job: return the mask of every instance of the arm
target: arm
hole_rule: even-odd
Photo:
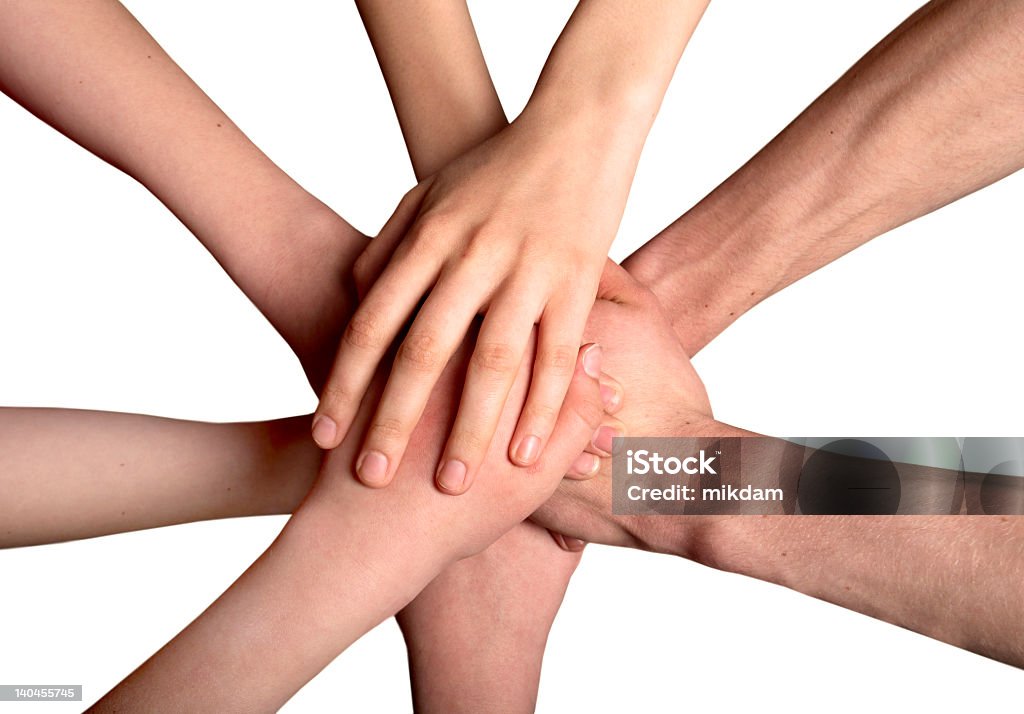
[[[357,6],[384,76],[417,178],[421,180],[436,173],[445,165],[506,127],[507,120],[490,77],[465,0],[419,0],[397,4],[383,0],[358,0]]]
[[[560,547],[547,531],[526,520],[478,555],[454,563],[437,576],[397,617],[408,648],[414,710],[421,712],[529,711],[534,711],[547,636],[581,554],[579,544],[571,551]],[[465,1],[398,3],[362,0],[358,5],[391,94],[416,175],[421,180],[508,125],[490,78]]]
[[[623,264],[637,279],[651,288],[673,315],[676,328],[691,355],[758,302],[876,236],[994,182],[1024,165],[1024,16],[1024,1],[1006,0],[985,3],[962,0],[936,0],[927,4],[884,39],[740,170]]]
[[[322,455],[308,435],[308,421],[302,417],[259,423],[210,424],[142,415],[58,409],[0,408],[0,490],[4,495],[0,548],[48,543],[217,518],[293,512],[312,486]]]
[[[995,516],[612,516],[610,471],[606,464],[597,478],[581,483],[566,483],[531,517],[543,526],[589,541],[638,548],[689,558],[709,566],[773,582],[1017,666],[1024,666],[1024,600],[1020,596],[1024,575],[1024,518]],[[650,436],[754,436],[748,432],[714,420],[702,387],[672,329],[671,323],[652,295],[621,272],[616,272],[606,294],[614,303],[599,301],[592,314],[587,335],[601,335],[607,369],[615,372],[629,398],[620,413],[628,434]],[[775,486],[783,477],[776,460],[764,458],[764,472],[753,477]]]
[[[598,384],[600,349],[582,349],[574,371],[574,381],[549,454],[535,468],[519,468],[509,463],[500,449],[489,454],[488,475],[468,499],[451,499],[438,492],[418,460],[428,461],[439,452],[442,434],[454,411],[450,394],[465,367],[466,351],[447,369],[442,387],[433,398],[415,440],[417,458],[403,464],[403,480],[385,492],[366,489],[351,477],[356,444],[349,442],[330,454],[314,489],[274,544],[235,584],[189,627],[96,705],[96,711],[147,710],[180,710],[186,698],[190,707],[213,711],[277,709],[303,684],[360,635],[402,607],[448,564],[480,551],[536,508],[553,491],[567,466],[590,437],[602,413]],[[524,399],[528,374],[524,368],[518,379],[514,400]],[[510,409],[503,420],[502,433],[508,435],[514,427],[515,414]],[[360,420],[371,416],[364,408]]]
[[[364,237],[302,188],[270,161],[173,61],[117,0],[6,0],[0,4],[0,90],[77,143],[136,178],[159,198],[204,244],[298,354],[311,378],[318,386],[325,373],[324,344],[336,344],[339,329],[354,305],[353,292],[346,280],[352,262],[365,245]]]
[[[416,314],[399,350],[389,384],[365,440],[358,472],[364,482],[377,486],[388,485],[439,371],[478,311],[486,312],[476,355],[466,382],[460,409],[438,469],[438,486],[455,495],[469,489],[487,446],[533,325],[539,323],[539,339],[530,395],[508,452],[515,462],[527,465],[540,454],[565,390],[566,381],[607,253],[616,232],[639,154],[673,69],[706,4],[701,0],[627,3],[591,0],[580,4],[552,52],[528,107],[513,124],[411,190],[356,266],[370,287],[343,339],[317,413],[318,444],[332,449],[349,429],[352,416],[376,366],[415,310]],[[575,277],[569,286],[563,278],[567,271]]]

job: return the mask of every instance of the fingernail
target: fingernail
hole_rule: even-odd
[[[519,463],[529,465],[534,462],[539,452],[540,446],[540,440],[538,436],[530,435],[521,441],[515,452],[516,459]]]
[[[586,544],[586,542],[578,538],[561,535],[565,550],[572,552],[578,552],[583,550]]]
[[[598,470],[600,466],[600,459],[595,455],[587,453],[583,453],[575,459],[571,467],[573,472],[582,476],[593,476]]]
[[[319,447],[327,449],[333,448],[337,433],[337,426],[333,419],[325,415],[321,414],[314,418],[312,426],[312,437]]]
[[[599,379],[601,372],[601,366],[602,350],[599,344],[595,343],[590,346],[584,354],[583,363],[584,370],[587,375],[595,379]]]
[[[621,435],[618,431],[612,427],[607,426],[603,426],[598,428],[593,437],[592,441],[592,445],[599,450],[606,453],[611,454],[613,447],[613,439]]]
[[[387,474],[388,464],[388,459],[384,454],[378,451],[373,450],[364,453],[360,458],[356,467],[357,474],[362,482],[371,486],[379,486],[384,485]]]
[[[449,492],[456,493],[460,493],[466,478],[467,472],[466,466],[463,462],[456,460],[448,460],[440,470],[437,476],[438,485],[443,489]]]
[[[603,384],[599,386],[603,405],[607,408],[613,409],[618,406],[621,398],[619,392],[615,389],[607,385]]]

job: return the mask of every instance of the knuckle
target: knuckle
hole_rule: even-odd
[[[435,371],[440,363],[440,352],[438,348],[438,338],[428,333],[411,333],[403,340],[395,359],[403,365],[418,371],[428,372]]]
[[[329,382],[324,388],[321,396],[322,400],[326,403],[327,409],[335,409],[350,406],[356,401],[356,397],[355,392],[346,385],[333,382]]]
[[[538,359],[539,364],[542,369],[558,377],[567,377],[573,374],[578,353],[578,349],[568,345],[557,345],[542,351]]]
[[[505,343],[482,343],[477,345],[472,357],[472,361],[475,368],[487,373],[507,374],[517,369],[519,360],[516,351],[509,345]]]
[[[454,228],[454,220],[446,214],[438,211],[433,211],[423,215],[410,232],[412,247],[431,247],[442,243],[451,233]]]
[[[389,443],[400,440],[405,433],[405,427],[403,423],[400,419],[389,417],[383,417],[374,421],[367,433],[369,437],[368,441]]]
[[[463,429],[452,435],[451,440],[452,452],[464,455],[472,455],[482,453],[489,445],[490,440],[477,430],[473,429]]]
[[[374,262],[370,255],[364,251],[354,262],[352,268],[352,273],[357,282],[361,284],[365,283],[369,278],[371,273],[371,269]]]
[[[345,345],[361,349],[370,349],[379,347],[382,341],[382,323],[379,317],[375,314],[361,309],[353,316],[346,327],[342,338]]]
[[[538,403],[530,406],[526,411],[526,419],[534,424],[547,425],[551,425],[556,421],[560,411],[560,406],[555,406],[549,403]]]

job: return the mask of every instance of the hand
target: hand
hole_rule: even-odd
[[[356,461],[357,474],[366,485],[383,486],[391,481],[438,377],[479,311],[487,312],[468,371],[458,413],[440,461],[436,482],[444,492],[458,494],[468,490],[489,447],[535,323],[539,323],[539,337],[529,394],[509,447],[510,459],[523,466],[535,463],[546,445],[566,392],[587,316],[593,303],[602,266],[622,213],[631,172],[611,171],[620,163],[581,143],[583,138],[528,118],[520,120],[412,190],[355,265],[356,280],[369,289],[346,330],[314,421],[313,436],[323,448],[335,448],[346,434],[378,364],[412,314],[416,315],[397,353],[391,374]]]
[[[435,463],[443,444],[442,438],[454,417],[459,391],[458,386],[470,357],[471,340],[445,369],[411,441],[409,454],[399,467],[403,477],[388,490],[367,490],[348,474],[359,441],[350,437],[326,457],[321,476],[301,511],[321,510],[334,514],[323,521],[345,541],[351,533],[361,531],[379,538],[381,519],[387,514],[388,540],[401,545],[399,551],[403,560],[419,549],[415,557],[427,569],[442,559],[443,565],[477,553],[525,518],[552,493],[564,475],[573,476],[571,464],[584,450],[597,451],[593,445],[601,423],[618,423],[604,412],[598,375],[603,352],[599,346],[589,345],[580,350],[571,385],[548,450],[533,466],[521,467],[509,462],[504,448],[494,444],[486,456],[483,471],[476,487],[463,498],[450,499],[435,489],[429,464]],[[509,438],[528,386],[529,370],[525,363],[519,372],[497,432],[499,440]],[[372,416],[374,398],[367,398],[354,425],[361,429]],[[375,397],[384,384],[382,368],[374,382],[371,397]],[[601,461],[588,453],[594,467],[576,477],[590,477]],[[335,536],[324,533],[316,539],[335,540]],[[344,522],[339,522],[339,513],[345,513]]]
[[[712,415],[705,389],[678,340],[669,319],[654,296],[620,267],[609,262],[601,283],[600,298],[595,305],[586,329],[586,339],[601,339],[608,368],[614,371],[627,397],[618,417],[626,433],[638,436],[674,436],[703,433],[712,422]],[[565,484],[530,518],[539,524],[572,537],[605,544],[649,548],[656,539],[650,531],[657,520],[638,516],[613,516],[611,512],[611,464],[605,461],[596,477],[586,482]]]

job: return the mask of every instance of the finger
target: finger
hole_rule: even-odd
[[[580,539],[561,534],[554,531],[548,530],[548,532],[559,547],[568,552],[577,553],[582,551],[586,545],[586,542]]]
[[[572,480],[588,480],[596,476],[600,469],[601,463],[601,457],[587,452],[583,452],[575,459],[565,473],[565,478]]]
[[[379,278],[418,215],[427,184],[421,183],[405,194],[394,211],[376,237],[371,240],[363,252],[353,264],[352,271],[360,299],[364,298],[375,281]]]
[[[624,390],[620,382],[603,371],[600,378],[600,392],[602,400],[606,413],[610,415],[616,414],[622,407],[624,394]]]
[[[525,291],[507,290],[487,312],[470,361],[457,415],[437,473],[437,484],[441,490],[454,495],[463,493],[470,487],[480,465],[484,460],[531,338],[538,307]]]
[[[433,389],[450,358],[462,342],[486,296],[485,281],[467,281],[464,277],[441,278],[422,307],[397,352],[388,381],[356,462],[356,474],[368,486],[381,487],[389,484],[405,452],[409,439],[421,417]]]
[[[519,465],[530,465],[536,462],[554,426],[571,379],[575,358],[593,299],[587,298],[575,298],[564,305],[549,303],[541,319],[537,350],[531,384],[525,405],[510,446],[510,458]],[[591,375],[598,378],[601,373],[595,372]]]
[[[580,453],[601,423],[605,416],[601,402],[597,379],[589,375],[583,366],[586,362],[590,365],[587,369],[599,373],[602,356],[600,346],[592,342],[581,348],[571,383],[547,448],[531,472],[544,473],[548,463],[566,464],[571,463],[579,468],[570,468],[575,474],[589,477],[596,473],[602,461],[594,455]],[[580,464],[573,463],[575,458]]]
[[[619,420],[613,417],[607,416],[602,420],[602,423],[594,433],[589,444],[585,447],[584,451],[601,457],[609,457],[616,453],[621,446],[620,442],[614,441],[625,436],[625,425]]]
[[[313,421],[312,434],[315,442],[323,449],[333,449],[340,443],[349,428],[367,388],[380,362],[423,295],[435,280],[436,268],[431,265],[421,265],[409,269],[402,267],[386,271],[374,285],[345,328],[336,356]]]

